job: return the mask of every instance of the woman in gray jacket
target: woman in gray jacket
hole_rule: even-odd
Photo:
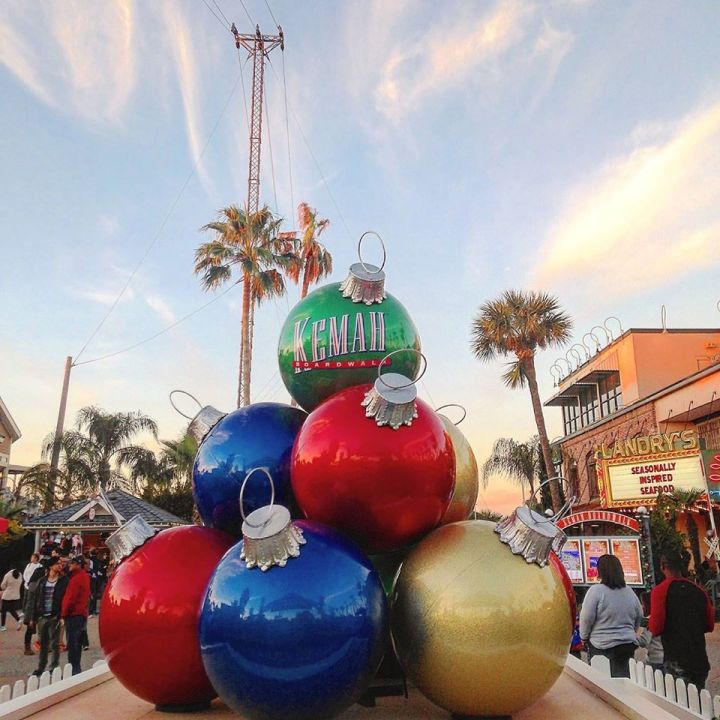
[[[590,588],[585,596],[580,615],[580,636],[586,645],[590,659],[596,655],[608,656],[612,677],[629,677],[629,661],[637,647],[637,632],[641,625],[643,615],[639,600],[634,592],[626,586],[622,566],[617,557],[606,554],[598,559],[597,567],[600,583]]]

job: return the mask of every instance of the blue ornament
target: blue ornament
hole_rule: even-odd
[[[267,467],[275,482],[276,501],[284,505],[293,505],[289,468],[291,452],[295,438],[307,415],[300,409],[277,403],[257,403],[236,410],[223,417],[210,431],[200,445],[193,467],[193,496],[204,525],[221,530],[236,537],[241,537],[242,520],[239,505],[240,489],[248,471],[258,467]],[[244,494],[245,509],[249,512],[269,504],[271,491],[266,479],[259,472],[249,478]]]
[[[201,653],[206,672],[221,700],[245,717],[284,720],[316,720],[342,712],[359,698],[372,680],[382,657],[387,621],[387,607],[381,582],[369,559],[350,540],[331,528],[309,521],[293,522],[288,529],[300,528],[305,541],[285,555],[280,554],[282,566],[274,566],[263,572],[259,567],[248,568],[241,556],[243,542],[236,544],[223,557],[210,581],[200,618]],[[277,534],[272,545],[277,561]],[[246,546],[244,558],[255,557]]]

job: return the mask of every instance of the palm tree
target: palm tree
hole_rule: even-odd
[[[312,208],[305,202],[301,202],[298,206],[298,222],[302,236],[297,239],[293,233],[283,234],[287,237],[291,237],[296,240],[298,247],[297,251],[301,261],[296,273],[290,276],[295,282],[299,282],[302,275],[300,299],[306,297],[310,285],[331,274],[333,267],[331,253],[317,239],[331,222],[327,219],[317,219],[317,210]]]
[[[496,360],[499,356],[515,355],[515,359],[502,377],[506,385],[513,389],[528,385],[545,466],[549,479],[555,476],[551,452],[538,389],[534,359],[537,350],[563,345],[569,340],[572,321],[562,310],[556,298],[543,292],[509,290],[503,293],[500,298],[483,303],[472,322],[471,335],[472,352],[482,361]],[[550,484],[553,507],[556,513],[561,507],[561,498],[558,483],[553,479]]]
[[[531,495],[535,492],[535,480],[538,478],[541,458],[537,436],[525,442],[518,442],[511,438],[498,438],[494,443],[489,458],[483,463],[481,475],[483,487],[487,487],[488,479],[493,475],[500,475],[517,482],[521,487],[527,485]]]
[[[241,346],[239,368],[238,407],[249,404],[252,357],[252,322],[254,306],[266,298],[283,296],[286,287],[280,270],[292,273],[300,262],[292,243],[277,235],[281,220],[275,217],[266,206],[257,212],[250,215],[234,204],[220,210],[219,219],[204,226],[201,230],[215,232],[215,238],[200,245],[195,252],[194,274],[201,275],[201,282],[205,290],[216,289],[233,279],[233,268],[236,272],[235,283],[243,282],[241,321]]]

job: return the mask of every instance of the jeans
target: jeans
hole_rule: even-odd
[[[87,619],[83,616],[70,616],[65,619],[67,649],[68,651],[68,661],[72,667],[72,674],[75,675],[81,672],[82,637],[83,633],[86,629]]]
[[[633,643],[625,643],[610,648],[600,649],[587,642],[589,659],[596,655],[602,655],[609,659],[610,665],[611,677],[621,677],[630,678],[629,664],[629,660],[637,649],[637,645]]]
[[[59,646],[60,622],[58,618],[52,617],[40,617],[37,621],[37,631],[40,644],[39,661],[37,672],[39,676],[46,668],[48,657],[48,653],[52,651],[51,670],[59,666],[60,658]]]

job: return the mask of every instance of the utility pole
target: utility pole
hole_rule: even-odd
[[[233,22],[231,28],[237,49],[244,48],[252,59],[253,67],[249,147],[248,188],[246,214],[249,220],[258,212],[259,205],[262,131],[262,111],[264,87],[264,68],[265,60],[274,49],[278,47],[284,52],[284,33],[279,25],[277,35],[263,35],[257,24],[255,34],[240,34]],[[240,406],[250,405],[250,386],[252,359],[252,321],[255,298],[251,296],[249,313],[250,317],[250,326],[245,336],[248,340],[242,343],[241,351],[240,396]]]
[[[56,474],[58,470],[62,436],[64,428],[64,424],[70,376],[72,365],[72,356],[67,356],[66,358],[63,383],[56,427],[52,451],[50,467],[50,475],[45,499],[46,509],[50,509],[54,501]]]

